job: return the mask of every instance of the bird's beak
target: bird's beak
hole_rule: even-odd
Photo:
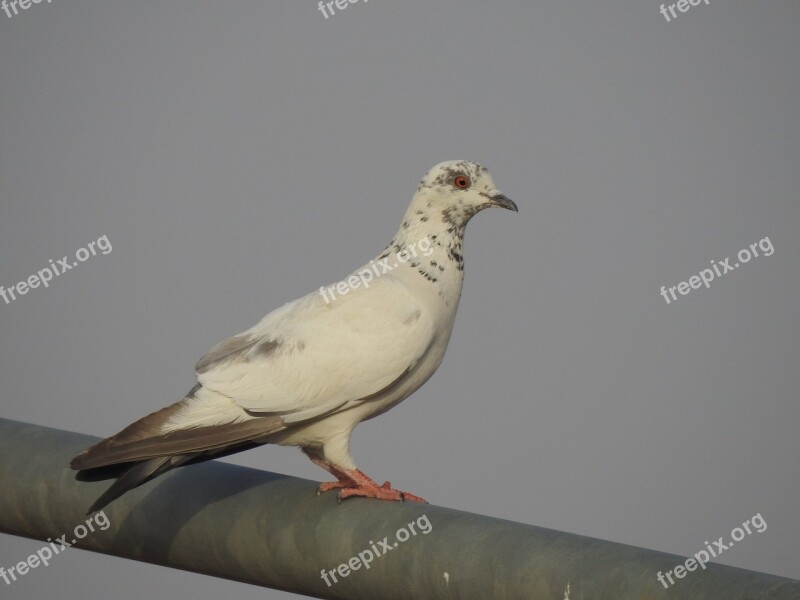
[[[488,197],[490,201],[490,205],[518,212],[518,207],[514,202],[498,190],[490,190],[488,193],[482,194]]]

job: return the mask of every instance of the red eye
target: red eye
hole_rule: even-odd
[[[461,189],[465,189],[469,187],[471,182],[468,176],[464,175],[459,175],[454,178],[453,183],[456,188]]]

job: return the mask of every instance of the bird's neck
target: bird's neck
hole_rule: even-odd
[[[427,215],[419,212],[412,207],[407,213],[397,233],[376,260],[398,266],[399,272],[405,278],[418,278],[422,280],[424,289],[428,289],[432,297],[436,297],[447,308],[454,311],[460,298],[463,280],[463,271],[464,267],[462,249],[464,228],[449,224],[443,221],[441,215]]]

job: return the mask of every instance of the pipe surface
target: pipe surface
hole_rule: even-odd
[[[685,562],[684,557],[434,506],[353,498],[338,504],[334,491],[317,497],[315,482],[213,461],[177,469],[123,496],[104,510],[110,525],[77,539],[87,521],[86,510],[111,482],[78,482],[68,461],[98,438],[0,418],[0,532],[42,540],[67,535],[67,541],[83,549],[322,598],[353,599],[540,599],[555,600],[690,599],[695,600],[800,599],[800,581],[715,564],[690,572],[666,590],[655,576]],[[3,557],[0,561],[6,568],[28,557]]]

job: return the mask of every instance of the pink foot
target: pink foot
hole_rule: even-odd
[[[356,496],[380,499],[380,500],[401,501],[406,500],[421,503],[427,503],[427,501],[418,496],[392,488],[390,482],[386,482],[380,486],[358,469],[346,472],[347,476],[350,481],[342,482],[343,481],[335,482],[329,489],[339,488],[338,497],[340,501],[350,497]]]
[[[391,488],[389,481],[380,486],[358,469],[348,470],[341,469],[329,463],[315,450],[311,448],[303,448],[303,452],[307,454],[312,461],[335,476],[337,481],[321,483],[316,490],[318,495],[335,489],[339,490],[338,495],[339,501],[355,496],[374,498],[382,500],[401,501],[407,500],[420,503],[428,502],[419,496]]]
[[[353,482],[335,481],[332,482],[324,482],[320,484],[317,489],[317,494],[319,495],[328,491],[335,489],[339,489],[347,487]]]

